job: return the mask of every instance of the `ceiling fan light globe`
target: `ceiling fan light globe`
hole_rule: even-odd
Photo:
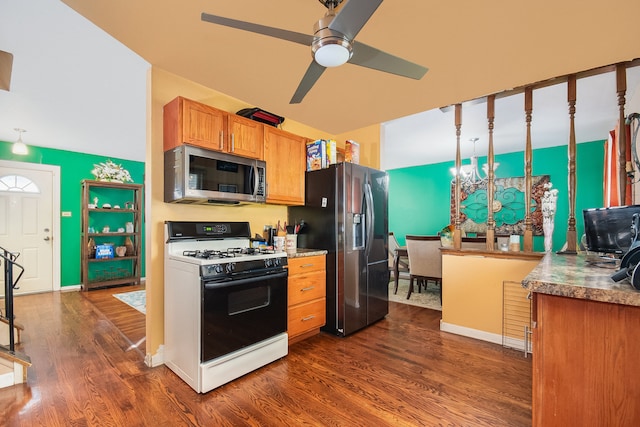
[[[328,44],[320,47],[314,52],[314,58],[317,63],[325,67],[336,67],[344,64],[350,59],[351,53],[349,49],[339,44]]]

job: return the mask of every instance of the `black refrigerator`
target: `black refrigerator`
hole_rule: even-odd
[[[388,176],[385,172],[349,163],[337,163],[326,169],[305,172],[305,206],[288,208],[288,224],[304,224],[298,235],[298,248],[327,249],[326,305],[326,324],[322,329],[340,336],[345,336],[361,329],[385,317],[388,312],[388,290],[389,276],[387,247],[388,243]]]

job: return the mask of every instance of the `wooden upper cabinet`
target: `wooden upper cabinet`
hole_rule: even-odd
[[[249,158],[263,159],[263,124],[204,104],[181,97],[178,97],[164,106],[163,150],[167,151],[183,144],[187,144],[211,150],[226,152]]]
[[[267,188],[267,203],[294,205],[304,205],[304,195],[306,160],[306,144],[309,139],[268,126],[264,126],[264,158],[266,162]]]
[[[181,97],[178,97],[164,106],[163,149],[167,151],[183,144],[188,144],[211,150],[222,151],[227,151],[225,136],[227,124],[227,112]]]
[[[254,158],[262,160],[263,156],[264,124],[233,114],[228,114],[228,136],[229,134],[228,149],[229,152],[240,156]]]

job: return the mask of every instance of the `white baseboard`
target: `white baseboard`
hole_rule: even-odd
[[[147,353],[145,357],[144,362],[148,367],[155,367],[164,364],[164,346],[160,345],[156,354],[152,355],[151,353]]]
[[[78,291],[82,290],[82,284],[79,284],[75,285],[61,286],[59,290],[62,292],[71,291]],[[140,280],[140,284],[145,286],[146,282],[146,277],[141,277]]]
[[[440,320],[440,330],[446,332],[468,337],[480,340],[502,345],[502,335],[474,329],[457,325],[447,323]]]

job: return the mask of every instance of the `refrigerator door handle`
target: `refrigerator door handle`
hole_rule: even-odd
[[[366,225],[365,250],[365,254],[368,259],[371,249],[373,237],[373,233],[375,218],[373,198],[373,194],[369,183],[364,184],[365,196],[365,204],[366,202],[365,210],[366,214],[365,219]]]

